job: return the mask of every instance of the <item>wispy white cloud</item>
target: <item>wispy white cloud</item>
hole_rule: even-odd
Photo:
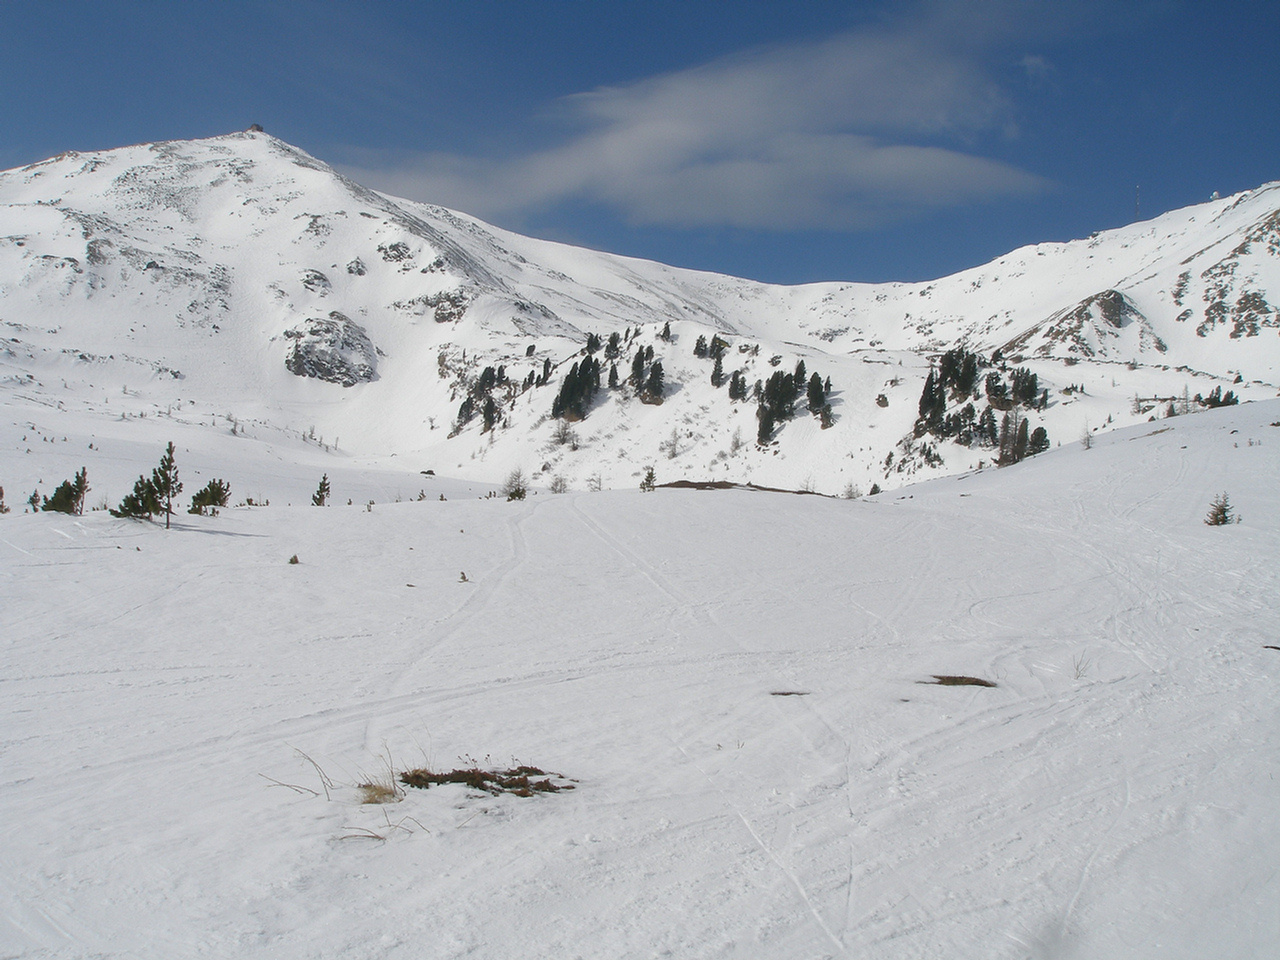
[[[567,98],[557,105],[569,131],[557,145],[502,160],[433,153],[383,163],[371,157],[344,170],[383,191],[453,207],[498,220],[551,208],[562,202],[591,202],[611,208],[632,223],[684,227],[728,226],[752,229],[861,228],[896,220],[927,209],[1037,193],[1047,185],[1039,176],[981,154],[981,142],[1013,129],[1013,104],[969,44],[953,44],[941,18],[924,14],[912,22],[846,33],[824,40],[754,50],[624,86],[606,87]]]

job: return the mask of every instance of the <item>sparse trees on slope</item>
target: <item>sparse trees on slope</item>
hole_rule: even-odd
[[[180,481],[175,461],[175,448],[171,440],[168,445],[159,465],[154,469],[150,478],[141,475],[135,483],[134,490],[124,497],[117,508],[109,511],[115,517],[148,518],[160,513],[165,513],[167,530],[170,526],[170,521],[173,511],[173,501],[181,492],[183,485]]]

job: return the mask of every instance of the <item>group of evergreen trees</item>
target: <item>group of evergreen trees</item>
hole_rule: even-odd
[[[627,381],[634,389],[642,402],[660,404],[663,399],[665,391],[665,372],[661,361],[655,358],[653,346],[640,347],[638,344],[632,359],[631,368]],[[615,387],[615,380],[611,371],[610,386]]]
[[[124,497],[118,507],[110,511],[112,515],[118,517],[149,518],[160,513],[165,514],[165,525],[168,530],[173,510],[173,501],[183,489],[175,463],[175,446],[170,440],[158,466],[153,470],[150,478],[143,475],[138,478],[132,492]]]
[[[919,402],[915,436],[931,435],[940,439],[951,439],[962,445],[998,448],[997,463],[1013,463],[1047,449],[1049,445],[1047,433],[1042,426],[1030,432],[1027,420],[1018,411],[1019,406],[1043,410],[1047,405],[1047,390],[1040,390],[1037,375],[1023,366],[1012,370],[1007,384],[1000,370],[990,370],[981,384],[988,403],[979,416],[973,402],[981,397],[978,389],[979,377],[987,364],[982,357],[963,348],[955,348],[943,354],[936,369],[930,369]],[[948,413],[948,406],[970,397],[963,407]],[[998,424],[995,410],[1004,411]]]
[[[485,432],[491,430],[499,419],[500,403],[492,394],[495,388],[508,386],[509,382],[504,365],[485,367],[476,381],[472,383],[459,409],[456,427],[461,428],[479,413],[483,418]],[[528,389],[535,381],[534,374],[531,370],[521,389]],[[548,359],[544,365],[544,370],[549,363]]]
[[[174,502],[183,489],[176,465],[174,444],[169,442],[159,464],[152,472],[150,478],[142,474],[135,483],[133,491],[124,497],[118,507],[109,511],[114,517],[147,518],[164,513],[166,530],[170,527],[170,520],[174,510]],[[217,514],[217,508],[226,506],[230,496],[230,485],[223,480],[213,479],[194,495],[188,513],[200,515]],[[84,474],[83,468],[76,480],[81,480]]]
[[[1214,388],[1207,396],[1202,398],[1200,394],[1196,395],[1195,400],[1208,408],[1214,408],[1238,404],[1238,399],[1232,390],[1228,390],[1224,396],[1220,385]]]
[[[757,417],[759,425],[757,440],[762,445],[770,442],[777,423],[792,418],[802,392],[806,394],[807,408],[811,414],[818,416],[824,429],[830,426],[834,421],[831,407],[827,399],[831,390],[829,377],[825,382],[816,371],[806,379],[807,373],[804,361],[799,360],[793,373],[775,371],[763,385],[757,385],[759,402]],[[745,380],[739,388],[745,398]],[[734,398],[733,383],[729,395]]]
[[[551,414],[553,418],[563,418],[567,420],[581,420],[585,418],[589,407],[600,387],[600,361],[589,355],[579,363],[573,364],[553,402]]]
[[[612,333],[605,342],[596,333],[588,333],[584,359],[574,364],[563,380],[552,405],[551,416],[571,421],[584,420],[601,386],[602,364],[594,355],[602,351],[607,360],[613,361],[620,356],[624,345],[640,333],[638,325],[634,330],[628,326],[625,334]],[[662,403],[665,389],[665,376],[661,361],[655,359],[654,346],[637,345],[627,382],[644,403]],[[611,362],[607,382],[609,390],[620,389],[621,383],[616,363]],[[546,360],[543,374],[536,382],[540,386],[549,378],[550,361]],[[660,337],[670,340],[670,329],[667,323]]]

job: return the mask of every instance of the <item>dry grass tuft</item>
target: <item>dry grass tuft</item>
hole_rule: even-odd
[[[380,781],[367,781],[357,785],[362,804],[387,804],[399,802],[403,796],[403,792],[394,782]]]

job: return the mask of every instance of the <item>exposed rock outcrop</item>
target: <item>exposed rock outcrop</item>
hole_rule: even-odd
[[[348,387],[377,379],[376,364],[377,352],[364,328],[337,311],[332,311],[327,318],[310,318],[285,332],[285,337],[292,341],[285,362],[286,368],[295,375],[310,377]]]

